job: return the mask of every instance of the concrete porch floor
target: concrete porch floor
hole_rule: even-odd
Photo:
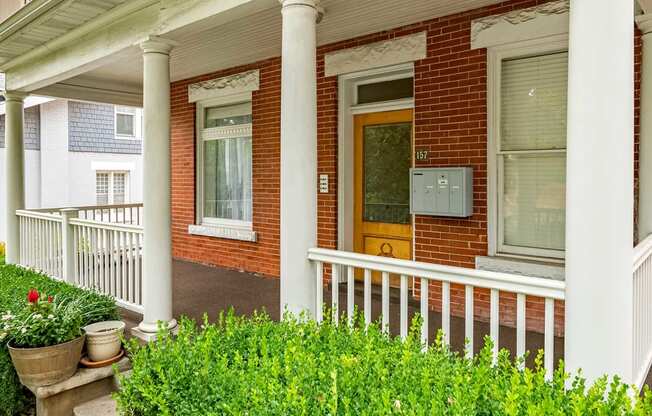
[[[211,321],[215,320],[219,313],[233,307],[238,315],[250,315],[255,311],[266,310],[272,319],[278,320],[280,316],[280,283],[278,279],[266,278],[247,273],[175,260],[173,267],[173,310],[175,317],[186,316],[200,321],[206,312]],[[464,318],[451,317],[451,349],[462,352],[464,344]],[[516,351],[516,332],[514,328],[500,326],[499,347]],[[390,304],[390,329],[393,334],[397,334],[399,330],[399,298],[392,293]],[[476,353],[483,345],[483,337],[489,334],[489,323],[476,322],[474,329],[474,349]],[[534,352],[543,348],[544,338],[542,333],[526,332],[526,350]],[[429,317],[429,336],[432,341],[441,325],[441,314],[431,311]],[[123,310],[123,317],[129,329],[137,324],[141,319],[140,315]],[[564,339],[560,337],[555,337],[555,363],[563,357]],[[380,315],[381,305],[380,296],[373,295],[372,300],[372,315],[375,320]],[[356,284],[355,304],[362,310],[363,299],[362,285]],[[346,293],[344,284],[340,291],[340,311],[346,311]],[[413,300],[409,304],[409,313],[410,317],[419,312],[419,303]],[[325,289],[324,300],[329,304],[331,297],[330,290]],[[527,361],[528,366],[532,366],[536,353],[531,353]],[[652,372],[645,381],[648,386],[652,386]]]

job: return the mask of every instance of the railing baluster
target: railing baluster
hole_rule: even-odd
[[[466,350],[467,357],[472,358],[474,353],[474,287],[466,284],[465,289],[465,338],[467,342],[467,352]]]
[[[425,278],[420,278],[420,292],[421,296],[420,303],[420,312],[422,321],[421,334],[421,341],[425,349],[427,349],[429,336],[428,331],[429,305],[429,281]]]
[[[331,264],[331,278],[332,292],[331,297],[332,319],[335,325],[338,325],[339,321],[339,265],[335,264]]]
[[[517,349],[516,354],[518,358],[523,357],[525,353],[526,341],[526,295],[519,293],[517,295]]]
[[[323,262],[316,262],[316,317],[315,315],[316,321],[321,323],[323,320],[323,306],[324,308],[323,299]]]
[[[382,291],[381,295],[382,311],[382,328],[388,335],[390,330],[389,325],[389,301],[390,303],[389,294],[389,272],[382,272]]]
[[[450,345],[450,283],[446,281],[442,281],[442,323],[443,341],[445,345]]]
[[[369,269],[365,269],[364,272],[364,310],[365,326],[368,326],[371,322],[372,318],[371,313],[371,289],[372,291],[371,282],[371,277],[372,271]]]
[[[550,298],[545,298],[545,321],[544,338],[545,336],[544,345],[544,367],[546,372],[546,376],[548,380],[552,379],[554,367],[554,332],[555,327],[554,312],[554,300]]]
[[[353,267],[349,266],[347,269],[347,313],[348,323],[351,327],[354,323],[355,303],[355,280],[354,273],[355,271]]]
[[[406,338],[408,334],[409,325],[408,318],[408,293],[409,289],[408,284],[408,277],[404,275],[401,275],[400,280],[400,335],[402,339]]]
[[[490,294],[490,336],[492,340],[493,344],[493,351],[494,363],[497,359],[499,348],[499,329],[500,325],[499,302],[500,294],[499,290],[495,289],[491,289]]]
[[[126,299],[133,303],[137,303],[136,298],[134,291],[134,282],[136,274],[134,258],[134,237],[137,238],[137,236],[132,233],[127,233],[125,236],[125,244],[121,251],[126,258],[128,269],[127,292],[125,296]]]

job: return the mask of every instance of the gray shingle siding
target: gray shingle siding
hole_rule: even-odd
[[[115,113],[113,105],[82,102],[69,101],[68,106],[69,140],[69,151],[76,152],[113,153],[130,154],[141,154],[142,140],[115,139]]]
[[[23,133],[24,141],[24,149],[29,150],[40,150],[40,105],[24,109],[24,129]],[[0,115],[0,148],[5,148],[5,115]]]

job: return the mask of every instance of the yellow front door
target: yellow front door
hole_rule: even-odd
[[[413,123],[412,110],[402,110],[359,115],[355,116],[354,124],[355,132],[355,200],[354,244],[355,251],[360,253],[404,259],[412,259],[412,224],[409,209],[409,170],[412,165],[412,139]],[[374,273],[373,278],[374,283],[380,283],[380,276]],[[398,284],[397,278],[391,277],[392,286]]]

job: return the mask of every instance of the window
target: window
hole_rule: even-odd
[[[96,205],[106,205],[123,204],[127,202],[127,193],[128,187],[127,176],[128,176],[127,172],[97,172],[96,173]]]
[[[409,77],[369,83],[362,83],[357,86],[357,104],[366,104],[404,99],[409,98],[413,98],[414,94],[414,81],[413,77]]]
[[[499,62],[499,81],[496,90],[499,100],[493,102],[499,115],[498,120],[494,124],[494,154],[496,177],[496,252],[502,254],[563,259],[565,247],[566,127],[568,53],[563,51],[532,56],[503,58]]]
[[[242,103],[218,106],[199,106],[200,116],[199,147],[198,152],[200,159],[198,165],[200,169],[199,207],[201,214],[200,223],[207,225],[222,225],[251,228],[252,216],[252,113],[251,101]]]
[[[136,129],[135,125],[136,111],[134,108],[117,106],[115,108],[115,130],[117,138],[136,138]]]

